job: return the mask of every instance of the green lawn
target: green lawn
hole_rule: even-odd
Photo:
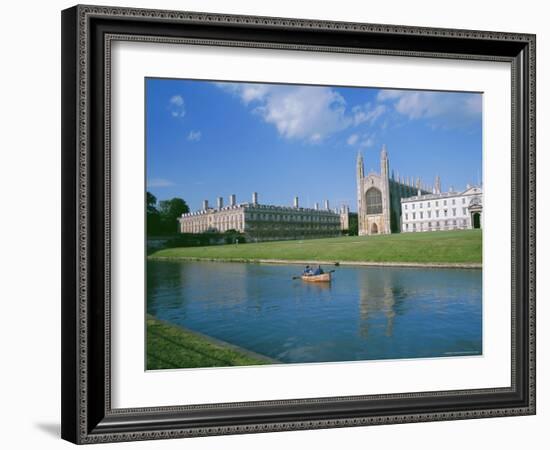
[[[292,241],[284,241],[200,247],[173,248],[157,251],[150,256],[154,257],[190,259],[211,259],[255,261],[265,259],[312,261],[338,261],[430,263],[482,263],[482,230],[466,230],[464,231],[452,231],[413,233],[357,237],[359,236]]]
[[[235,347],[218,343],[198,334],[158,320],[151,316],[147,316],[147,369],[151,370],[158,369],[183,368],[216,367],[259,365],[271,363],[268,359],[257,358]]]

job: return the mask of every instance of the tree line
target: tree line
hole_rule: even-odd
[[[149,236],[177,234],[178,230],[178,223],[177,219],[183,214],[189,212],[189,208],[185,200],[176,197],[168,200],[157,201],[157,198],[149,192],[147,192],[146,205],[147,235]]]

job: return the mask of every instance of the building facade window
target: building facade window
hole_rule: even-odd
[[[374,188],[370,188],[366,194],[367,214],[382,214],[382,198],[380,190]]]

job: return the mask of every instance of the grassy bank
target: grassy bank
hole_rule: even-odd
[[[482,259],[482,230],[458,231],[413,233],[372,236],[359,236],[293,241],[284,241],[201,247],[164,249],[153,253],[152,257],[186,259],[208,259],[256,261],[270,259],[276,260],[325,261],[387,262],[400,263],[447,263],[452,264],[469,263],[480,264]]]
[[[147,316],[147,369],[151,370],[158,369],[185,368],[243,366],[267,364],[272,363],[268,358],[264,358],[259,355],[256,356],[245,350],[220,342],[190,331],[158,320],[151,316]]]

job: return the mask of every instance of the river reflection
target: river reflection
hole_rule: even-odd
[[[330,284],[314,284],[291,279],[300,271],[300,266],[202,262],[171,262],[149,261],[147,277],[147,311],[159,318],[188,328],[288,363],[431,357],[481,354],[481,279],[481,270],[338,267]]]

